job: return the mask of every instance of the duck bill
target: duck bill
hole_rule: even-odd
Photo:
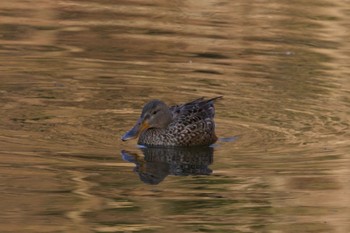
[[[137,138],[142,132],[146,130],[149,126],[148,122],[144,120],[141,119],[143,118],[140,118],[133,127],[132,129],[127,132],[121,137],[122,141],[125,141],[130,139]]]

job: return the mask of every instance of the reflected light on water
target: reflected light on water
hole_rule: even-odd
[[[350,125],[349,2],[344,0],[293,1],[231,1],[223,0],[201,1],[119,1],[95,0],[25,1],[16,0],[0,2],[0,144],[1,170],[0,187],[2,214],[0,232],[228,232],[350,232],[350,169]],[[225,97],[216,104],[216,127],[219,140],[216,146],[197,151],[187,150],[136,148],[136,141],[121,142],[120,137],[135,121],[144,103],[152,99],[160,99],[171,105],[184,102],[204,96],[208,98],[221,95]]]

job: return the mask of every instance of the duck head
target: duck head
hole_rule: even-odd
[[[136,138],[142,133],[146,130],[150,128],[165,128],[169,125],[172,120],[172,115],[170,111],[168,106],[163,102],[159,100],[153,100],[146,104],[143,108],[141,115],[134,126],[133,125],[132,129],[125,133],[121,138],[124,141],[131,139]]]

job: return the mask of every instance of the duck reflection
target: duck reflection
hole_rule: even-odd
[[[143,155],[142,157],[136,153],[131,153],[123,150],[121,154],[124,160],[135,163],[134,171],[137,172],[140,178],[144,183],[156,185],[163,181],[167,175],[183,176],[194,175],[208,175],[212,173],[212,170],[207,167],[213,163],[213,147],[194,147],[192,148],[141,148]]]

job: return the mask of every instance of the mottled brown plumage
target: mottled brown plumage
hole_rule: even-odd
[[[149,146],[207,146],[216,142],[217,138],[215,134],[215,126],[213,118],[215,114],[214,105],[214,100],[221,98],[221,96],[206,100],[203,98],[198,99],[191,102],[179,105],[173,106],[169,108],[165,103],[159,100],[153,100],[146,104],[143,109],[140,117],[135,125],[132,129],[122,136],[122,140],[124,141],[132,138],[139,137],[138,144]]]

